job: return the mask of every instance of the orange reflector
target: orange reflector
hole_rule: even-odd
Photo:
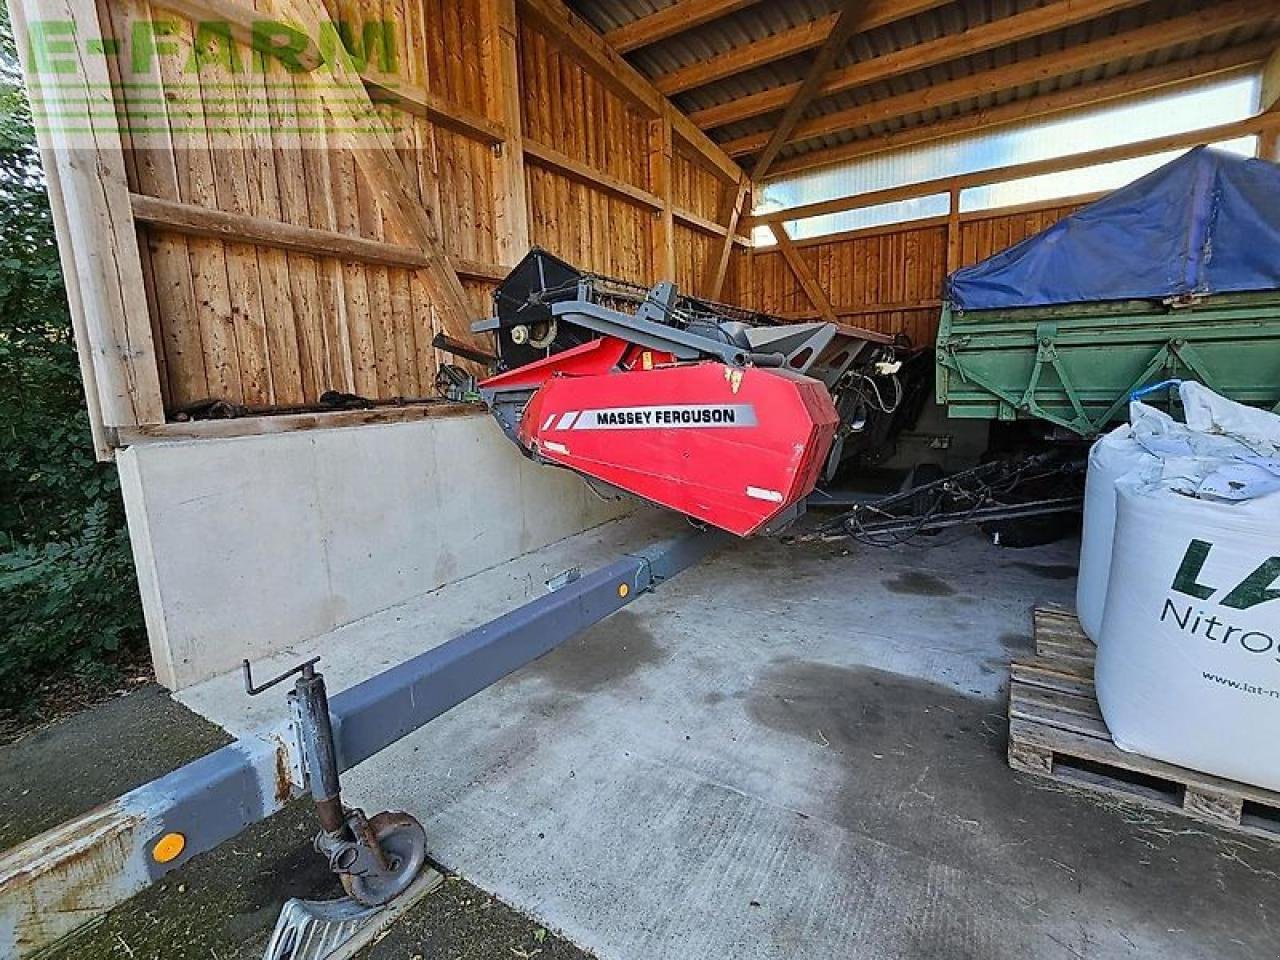
[[[152,849],[153,858],[160,863],[168,863],[179,857],[185,848],[186,841],[184,835],[174,832],[163,835],[155,844]]]
[[[625,583],[620,583],[617,589],[618,596],[621,598],[625,598],[629,595],[630,591],[629,585]]]

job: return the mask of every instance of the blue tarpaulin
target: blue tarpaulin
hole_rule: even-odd
[[[957,271],[948,278],[947,296],[957,308],[974,310],[1129,299],[1161,299],[1186,295],[1280,289],[1280,166],[1200,147],[1066,218],[1046,230],[978,264]]]

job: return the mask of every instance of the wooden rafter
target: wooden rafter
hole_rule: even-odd
[[[694,125],[685,114],[671,106],[669,114],[673,135],[695,150],[700,161],[715,172],[723,179],[734,182],[743,174],[738,164],[701,130]]]
[[[605,40],[618,52],[625,53],[688,30],[710,21],[756,4],[761,0],[680,0],[670,6],[620,27],[605,33]]]
[[[839,17],[838,13],[809,22],[760,40],[734,47],[724,53],[658,77],[654,82],[658,90],[667,96],[720,80],[739,73],[819,47],[827,40]],[[944,5],[951,0],[869,0],[861,24],[861,29],[870,30]]]
[[[769,179],[792,175],[802,171],[888,151],[996,128],[1036,118],[1069,112],[1084,107],[1149,94],[1154,91],[1201,81],[1206,78],[1241,71],[1262,62],[1273,41],[1260,41],[1097,81],[1044,95],[1010,102],[931,123],[924,123],[889,133],[822,150],[811,151],[779,161],[772,168]]]
[[[1092,68],[1125,58],[1147,54],[1183,43],[1229,32],[1240,27],[1273,19],[1278,14],[1273,0],[1234,0],[1223,4],[1043,56],[882,99],[801,122],[795,126],[787,142],[796,142],[883,122],[893,121],[919,112]],[[754,154],[767,146],[771,135],[767,132],[736,139],[722,145],[732,157]]]
[[[754,181],[762,178],[812,101],[818,94],[822,84],[854,33],[858,30],[866,5],[866,0],[844,0],[835,25],[809,67],[806,77],[788,104],[763,149],[757,157],[750,177]]]
[[[1049,4],[965,30],[856,63],[830,73],[821,86],[819,96],[828,96],[891,77],[930,67],[1057,30],[1146,2],[1142,0],[1055,0]],[[709,129],[783,109],[801,87],[800,81],[771,89],[691,113],[689,118],[702,129]]]
[[[559,46],[572,50],[579,64],[613,92],[641,109],[652,118],[661,113],[661,98],[648,81],[605,42],[604,38],[558,0],[519,0],[520,10],[542,33]]]
[[[792,272],[822,319],[829,322],[838,322],[838,317],[830,301],[805,262],[782,224],[775,223],[768,225],[776,240],[778,248]]]

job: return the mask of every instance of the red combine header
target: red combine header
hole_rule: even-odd
[[[507,435],[532,459],[561,466],[740,536],[777,532],[797,517],[820,478],[833,475],[841,460],[884,440],[903,393],[897,375],[900,365],[891,337],[833,323],[786,324],[768,316],[679,295],[673,283],[661,283],[650,289],[584,273],[541,250],[532,250],[495,291],[495,314],[472,329],[495,334],[500,372],[478,384],[480,393]]]

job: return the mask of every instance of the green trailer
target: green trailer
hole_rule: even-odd
[[[1087,439],[1125,417],[1130,394],[1168,379],[1193,379],[1236,401],[1272,410],[1280,403],[1280,165],[1206,148],[1196,148],[1008,249],[949,276],[936,347],[936,397],[951,417],[993,421],[1040,420]]]
[[[1087,438],[1126,417],[1128,400],[1133,391],[1172,378],[1193,379],[1234,400],[1269,409],[1280,408],[1280,289],[1257,293],[1216,295],[1183,302],[1118,301],[988,310],[962,310],[944,303],[936,345],[936,395],[950,417],[1007,421],[1039,418]]]

